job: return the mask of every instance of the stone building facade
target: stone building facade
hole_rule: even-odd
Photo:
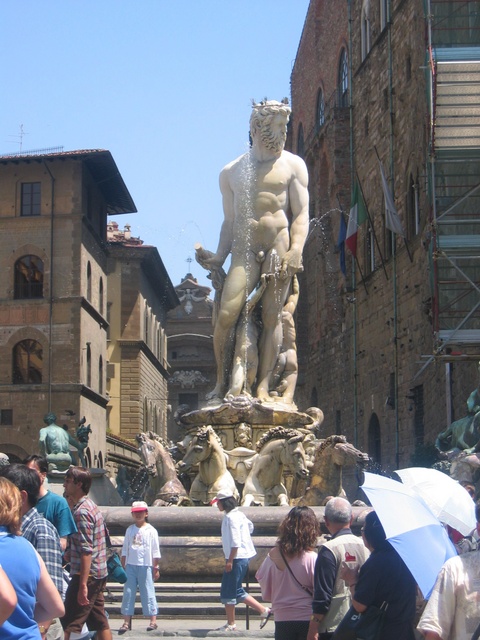
[[[289,134],[291,150],[303,156],[310,172],[311,230],[306,244],[297,321],[300,376],[296,399],[298,406],[318,405],[325,413],[324,433],[343,433],[385,467],[409,466],[412,454],[427,446],[448,423],[466,414],[466,399],[479,382],[475,364],[480,352],[475,323],[467,340],[459,340],[457,331],[451,329],[448,344],[443,341],[441,314],[445,297],[437,270],[438,251],[435,211],[442,207],[442,195],[430,185],[433,148],[431,82],[428,76],[428,42],[423,0],[354,0],[334,3],[323,0],[311,0],[291,78],[293,116]],[[338,245],[342,214],[347,224],[355,184],[362,194],[370,215],[358,230],[356,263],[347,249],[345,276],[340,265],[341,250]],[[405,241],[386,227],[384,194],[381,181],[379,159],[383,166],[405,234]],[[443,3],[443,22],[453,31],[463,27],[452,18],[465,3]],[[466,296],[450,277],[450,298]],[[478,267],[472,267],[469,279],[478,282]],[[461,199],[460,177],[456,183],[456,198]],[[470,46],[478,40],[478,31],[473,30]],[[472,178],[463,189],[467,191],[477,182]],[[479,154],[474,142],[469,152]],[[474,301],[470,307],[478,322]]]
[[[206,405],[205,395],[214,387],[216,370],[213,349],[213,337],[212,316],[214,303],[209,297],[211,289],[199,284],[192,274],[188,273],[179,285],[174,288],[181,304],[168,313],[167,333],[168,337],[168,355],[171,373],[168,385],[170,410],[168,418],[168,437],[175,442],[183,438],[183,430],[179,428],[174,419],[175,413],[180,405],[188,405],[191,411]]]
[[[0,279],[0,449],[16,460],[38,450],[38,433],[48,412],[56,413],[58,425],[66,424],[73,436],[80,418],[85,416],[92,429],[86,456],[91,467],[103,467],[106,457],[105,421],[108,399],[106,391],[107,345],[107,264],[106,235],[107,215],[136,212],[136,208],[109,150],[89,150],[35,155],[0,157],[0,268],[3,275]]]
[[[129,226],[121,233],[116,222],[108,224],[108,316],[109,320],[107,390],[109,395],[108,412],[108,430],[113,434],[133,441],[138,431],[152,431],[167,438],[167,383],[168,373],[166,323],[167,313],[176,307],[179,301],[157,249],[143,244],[138,238],[132,238]]]

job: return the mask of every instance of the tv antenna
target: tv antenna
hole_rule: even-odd
[[[19,150],[20,154],[22,152],[23,142],[23,138],[28,134],[24,129],[24,125],[20,123],[19,130],[19,134],[17,135],[10,135],[7,137],[12,138],[19,144]]]

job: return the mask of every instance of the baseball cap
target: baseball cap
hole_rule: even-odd
[[[131,512],[148,511],[148,506],[146,502],[142,501],[136,501],[132,503],[131,508]]]
[[[212,505],[217,503],[219,500],[234,497],[232,492],[233,491],[224,489],[219,491],[216,496],[211,502]]]

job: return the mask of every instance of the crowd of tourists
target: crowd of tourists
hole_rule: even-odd
[[[222,629],[229,633],[236,630],[234,609],[236,603],[244,602],[258,611],[265,621],[274,616],[275,640],[353,640],[357,638],[374,638],[378,640],[477,640],[480,636],[480,550],[477,546],[480,533],[480,503],[475,506],[477,526],[468,537],[456,541],[459,554],[446,562],[440,572],[428,602],[424,599],[410,570],[387,538],[383,525],[375,511],[369,508],[359,537],[352,532],[352,507],[346,499],[339,497],[329,499],[325,506],[324,522],[329,534],[326,541],[317,547],[320,526],[313,510],[305,506],[292,508],[280,525],[278,539],[256,573],[264,601],[271,603],[271,608],[265,608],[244,591],[242,582],[247,570],[245,560],[256,555],[250,536],[254,525],[238,509],[232,495],[219,494],[217,504],[225,516],[222,526],[222,540],[226,563],[222,581],[221,598],[226,610],[227,622]],[[364,621],[363,630],[359,630],[360,619]],[[450,531],[452,539],[459,532]]]
[[[48,465],[45,458],[33,454],[22,463],[16,463],[0,466],[0,563],[2,570],[0,577],[0,637],[6,640],[37,640],[47,638],[51,640],[90,638],[94,635],[100,640],[111,640],[112,636],[104,606],[104,591],[107,577],[105,528],[102,515],[97,506],[88,496],[91,485],[91,474],[86,468],[72,467],[66,471],[64,482],[64,496],[60,496],[46,488]],[[12,587],[15,598],[9,598],[8,582]]]
[[[344,640],[357,637],[349,626],[352,621],[372,619],[377,640],[474,640],[480,637],[480,503],[475,506],[477,528],[468,536],[458,539],[458,532],[450,531],[460,554],[444,563],[428,601],[424,600],[413,576],[400,556],[387,539],[382,522],[374,510],[368,508],[359,537],[352,532],[352,507],[346,499],[334,496],[325,503],[324,524],[328,533],[319,547],[320,524],[313,510],[305,506],[293,507],[280,524],[277,542],[267,555],[256,573],[265,605],[246,592],[243,586],[250,560],[256,553],[252,539],[253,526],[229,491],[222,491],[213,502],[222,514],[221,537],[225,562],[219,599],[224,603],[227,620],[219,629],[227,635],[236,631],[235,606],[243,602],[260,615],[260,629],[273,617],[276,640]],[[112,634],[105,608],[104,593],[108,576],[107,555],[108,533],[100,510],[89,497],[92,479],[89,470],[71,466],[65,473],[63,497],[47,489],[48,464],[45,458],[33,454],[21,464],[10,464],[0,467],[0,638],[7,640],[86,640],[94,636],[99,640],[111,640]],[[147,631],[156,630],[158,609],[154,585],[160,574],[160,549],[158,532],[148,521],[148,505],[144,502],[133,502],[131,509],[133,522],[126,531],[121,552],[121,561],[126,574],[121,610],[124,620],[118,631],[119,636],[131,630],[136,594],[139,589],[143,615],[149,619]]]

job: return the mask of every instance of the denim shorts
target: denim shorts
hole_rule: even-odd
[[[220,597],[222,604],[227,604],[234,605],[244,601],[248,594],[243,588],[242,584],[248,569],[249,561],[248,559],[234,559],[231,572],[224,572],[222,577]]]

